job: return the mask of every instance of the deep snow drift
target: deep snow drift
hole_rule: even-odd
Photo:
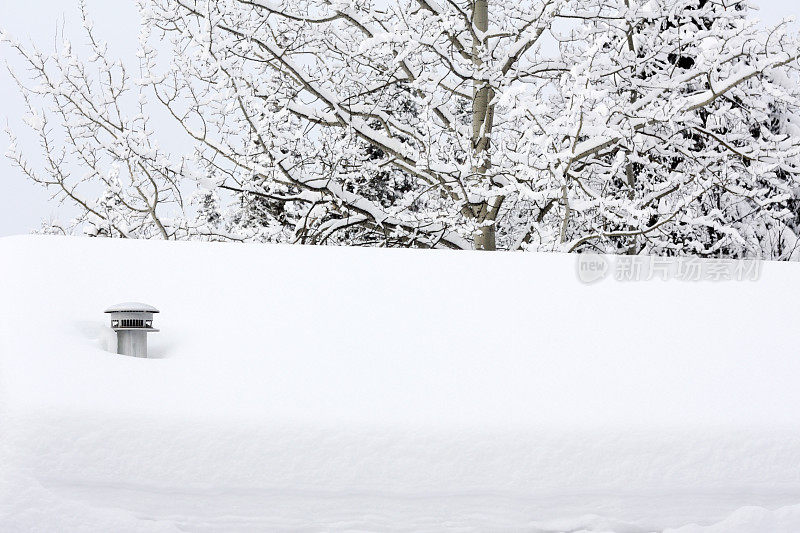
[[[177,243],[38,237],[0,238],[0,531],[470,530],[595,531],[800,531],[800,360],[798,346],[800,265],[767,263],[758,282],[603,282],[589,286],[577,281],[574,256]],[[107,351],[113,340],[103,309],[129,299],[160,308],[150,340],[152,359],[126,358]]]

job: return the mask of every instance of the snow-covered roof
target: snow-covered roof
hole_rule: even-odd
[[[315,530],[410,531],[475,530],[751,533],[800,531],[800,504],[800,489],[800,403],[798,343],[800,264],[764,262],[758,281],[618,281],[614,275],[590,285],[578,281],[575,255],[448,252],[28,236],[0,240],[0,531],[134,531],[138,532]],[[98,314],[112,294],[133,294],[169,307],[169,328],[148,338],[148,359],[117,356],[117,337]]]
[[[135,312],[159,313],[159,310],[152,306],[147,304],[136,302],[124,302],[111,306],[103,312],[108,313]]]

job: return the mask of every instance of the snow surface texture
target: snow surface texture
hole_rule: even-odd
[[[497,254],[31,237],[0,238],[0,531],[20,531],[505,530],[548,531],[800,532],[800,361],[797,335],[800,270],[796,264],[766,263],[759,282],[602,282],[588,287],[576,280],[574,255]],[[114,340],[102,310],[127,299],[158,306],[154,326],[162,331],[149,336],[152,359],[127,358],[108,351]]]

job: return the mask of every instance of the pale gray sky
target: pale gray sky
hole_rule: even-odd
[[[71,210],[50,200],[47,192],[29,181],[2,156],[9,143],[3,133],[0,137],[0,236],[27,233],[40,226],[42,220],[50,218],[65,221],[69,219]],[[0,27],[22,40],[34,41],[41,49],[52,49],[57,28],[63,27],[68,35],[72,35],[76,44],[81,42],[81,35],[74,30],[79,27],[78,0],[0,0]],[[98,36],[110,43],[114,54],[128,60],[135,59],[138,29],[138,17],[133,0],[87,0]],[[4,68],[0,73],[0,118],[3,128],[7,122],[20,138],[20,143],[28,158],[34,161],[40,155],[35,139],[31,139],[22,123],[21,97]],[[765,23],[773,23],[787,16],[800,17],[800,6],[796,0],[753,0],[762,9],[758,15]],[[7,47],[0,46],[0,59],[19,65]]]

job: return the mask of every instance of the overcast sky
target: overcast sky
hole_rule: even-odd
[[[0,236],[27,233],[40,226],[42,221],[49,218],[65,222],[69,219],[71,210],[50,200],[47,192],[25,179],[3,156],[8,145],[6,135],[0,134]],[[78,0],[0,0],[0,27],[19,39],[35,41],[40,48],[52,50],[57,29],[63,27],[69,35],[78,26]],[[98,36],[111,44],[113,54],[127,60],[135,59],[138,28],[138,17],[133,0],[86,0],[93,18]],[[20,135],[21,145],[28,158],[34,160],[39,155],[37,143],[25,137],[26,130],[21,124],[21,97],[4,68],[0,73],[0,120],[4,129],[6,123]],[[761,7],[757,16],[768,24],[789,16],[800,18],[800,8],[796,0],[755,0],[755,4]],[[7,47],[0,46],[0,58],[17,64]]]

